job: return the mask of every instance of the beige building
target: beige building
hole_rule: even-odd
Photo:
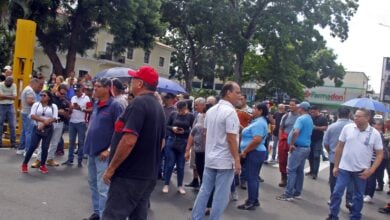
[[[96,36],[96,44],[95,48],[89,49],[84,56],[77,55],[75,68],[76,76],[82,74],[89,73],[93,76],[102,70],[114,67],[127,67],[135,70],[144,65],[149,65],[155,68],[161,76],[167,77],[169,74],[169,70],[171,58],[171,54],[174,50],[173,48],[157,41],[154,44],[150,52],[145,52],[143,49],[137,48],[126,50],[126,52],[119,56],[115,56],[113,55],[111,46],[113,41],[113,36],[104,31],[100,31]],[[49,68],[43,71],[47,77],[52,71],[53,67],[47,55],[43,52],[43,48],[39,45],[36,45],[34,63],[35,69],[40,66],[46,65]],[[65,66],[66,58],[66,54],[62,53],[57,53],[64,67]]]

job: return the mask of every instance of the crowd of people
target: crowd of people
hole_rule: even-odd
[[[146,219],[150,196],[159,178],[164,181],[162,192],[169,193],[172,173],[177,173],[177,191],[182,195],[186,194],[185,187],[200,188],[191,211],[191,219],[198,220],[209,214],[211,219],[220,219],[229,200],[237,200],[236,186],[247,190],[248,196],[244,203],[236,207],[241,210],[254,210],[260,206],[259,190],[262,179],[260,175],[263,164],[278,163],[281,179],[279,186],[284,188],[284,193],[275,198],[281,201],[289,201],[302,199],[304,177],[311,177],[314,181],[318,178],[321,156],[330,162],[329,182],[330,190],[328,219],[337,219],[342,197],[346,188],[346,205],[350,212],[351,219],[360,219],[363,202],[371,202],[375,192],[385,190],[384,171],[390,172],[389,156],[390,120],[373,119],[372,112],[366,109],[358,109],[353,115],[347,107],[338,108],[338,120],[331,124],[318,108],[305,101],[291,99],[288,104],[271,105],[270,101],[265,100],[248,107],[245,95],[241,94],[240,86],[234,82],[225,83],[218,97],[197,97],[193,100],[186,96],[169,93],[157,94],[158,73],[152,68],[144,65],[138,71],[128,71],[132,78],[129,88],[118,79],[101,78],[93,81],[90,76],[76,78],[73,71],[67,79],[52,73],[46,83],[41,76],[33,76],[20,95],[22,127],[19,145],[16,144],[15,125],[16,116],[14,102],[17,96],[11,68],[6,67],[4,81],[0,83],[0,121],[9,125],[11,147],[17,148],[16,153],[25,156],[20,170],[26,174],[29,170],[28,164],[32,156],[37,159],[30,165],[46,175],[49,171],[47,166],[72,166],[77,153],[77,167],[83,168],[83,158],[87,158],[88,180],[91,195],[92,213],[88,219]],[[67,129],[69,133],[69,149],[67,159],[61,163],[55,161],[55,156],[64,154],[63,134]],[[185,161],[189,161],[193,174],[191,183],[184,184]],[[378,211],[390,214],[390,203]],[[304,173],[305,160],[309,161],[310,172]],[[324,155],[324,148],[328,153],[328,159]]]

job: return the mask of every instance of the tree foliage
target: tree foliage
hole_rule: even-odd
[[[21,3],[21,1],[15,1],[10,5],[11,17],[11,25],[15,28],[16,18],[23,18],[33,20],[37,23],[37,38],[54,67],[54,71],[58,74],[66,75],[75,68],[76,54],[85,55],[87,50],[93,48],[96,42],[94,38],[98,31],[103,29],[114,35],[113,52],[117,54],[123,52],[126,48],[135,47],[141,47],[148,49],[151,47],[154,37],[162,33],[162,28],[159,11],[160,5],[160,1],[156,0],[113,0],[109,1],[91,0],[32,0]],[[63,67],[57,54],[59,52],[63,52],[67,54],[65,67]]]
[[[215,77],[223,79],[227,77],[232,71],[232,55],[229,50],[226,50],[225,46],[219,35],[222,23],[219,18],[221,11],[221,1],[198,0],[165,0],[162,6],[162,18],[169,24],[168,29],[168,33],[164,39],[165,43],[173,46],[177,50],[173,53],[171,71],[171,75],[180,79],[185,78],[187,90],[191,91],[192,87],[192,81],[195,76],[200,79],[213,82]]]

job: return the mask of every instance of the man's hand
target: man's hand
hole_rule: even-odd
[[[110,170],[112,169],[108,169],[104,172],[103,176],[103,180],[105,184],[109,185],[111,181],[111,179],[114,173],[115,172]]]
[[[359,174],[359,178],[363,179],[364,180],[368,179],[373,173],[369,167],[368,169],[366,169],[361,173]]]
[[[333,170],[333,176],[336,177],[338,176],[338,167],[334,167]]]
[[[241,167],[240,160],[239,159],[235,161],[235,174],[239,175],[241,171]]]
[[[246,154],[244,150],[240,155],[241,158],[246,158],[247,152]]]
[[[292,153],[296,148],[296,146],[292,144],[289,146],[289,152]]]
[[[104,151],[100,153],[99,157],[100,161],[102,161],[106,160],[109,156],[109,151],[108,150],[104,150]]]

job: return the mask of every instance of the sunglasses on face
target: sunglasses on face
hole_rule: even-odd
[[[47,94],[40,94],[41,97],[47,97]]]

